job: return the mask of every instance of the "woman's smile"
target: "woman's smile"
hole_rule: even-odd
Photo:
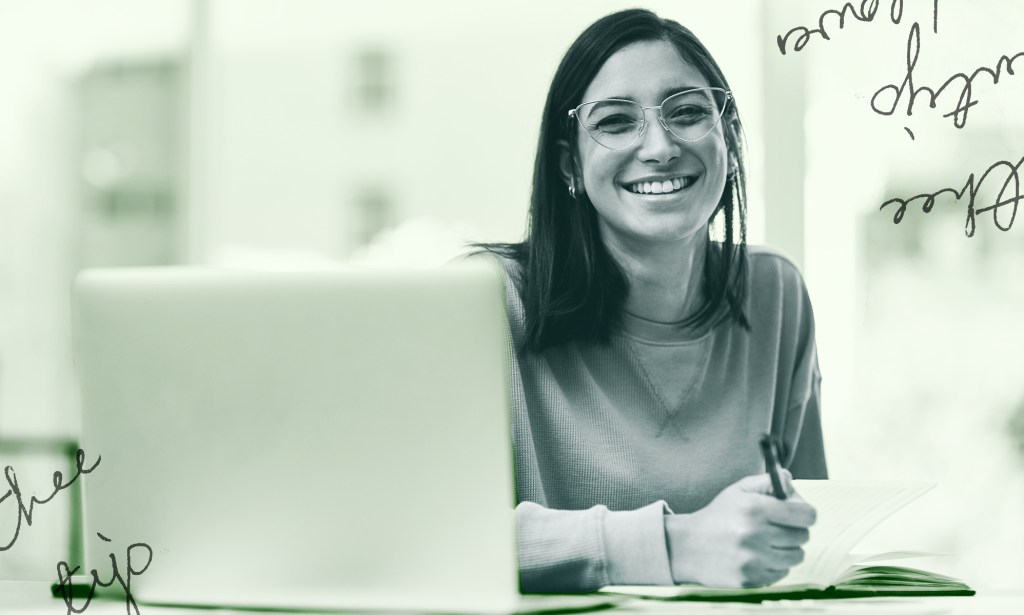
[[[632,194],[647,196],[668,195],[674,195],[691,187],[698,177],[697,175],[679,175],[665,179],[660,178],[644,179],[633,182],[626,183],[625,186]]]

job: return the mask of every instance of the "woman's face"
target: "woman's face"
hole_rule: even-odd
[[[646,110],[647,127],[635,143],[623,150],[610,150],[597,143],[583,129],[577,130],[576,143],[584,188],[598,213],[601,232],[606,241],[674,241],[704,233],[710,216],[716,208],[725,187],[729,156],[721,121],[704,139],[692,143],[678,140],[664,129],[657,117],[658,110]],[[681,91],[711,85],[695,67],[681,58],[674,46],[664,40],[634,44],[619,50],[606,61],[584,93],[583,102],[613,98],[633,100],[646,107],[660,105],[667,96]],[[637,183],[678,180],[682,188],[659,194],[644,194],[634,191]]]

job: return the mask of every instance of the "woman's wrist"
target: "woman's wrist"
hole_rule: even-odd
[[[695,581],[687,569],[686,562],[687,547],[692,533],[692,514],[666,514],[664,519],[665,525],[665,537],[668,554],[670,573],[675,584],[694,583]]]
[[[611,584],[650,584],[665,585],[673,582],[663,527],[664,514],[671,512],[662,500],[634,510],[620,511],[606,511],[603,520],[604,545],[608,568],[608,579]]]

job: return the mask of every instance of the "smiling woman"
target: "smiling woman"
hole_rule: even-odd
[[[745,173],[741,121],[728,84],[714,59],[688,28],[644,10],[630,10],[603,17],[581,34],[564,56],[551,85],[544,112],[535,167],[529,232],[522,243],[482,246],[497,257],[507,273],[508,307],[512,338],[511,376],[521,579],[524,591],[588,591],[607,584],[697,583],[716,586],[764,585],[781,579],[800,559],[816,511],[793,491],[789,479],[826,477],[818,403],[820,383],[810,303],[800,275],[790,262],[770,249],[745,247]],[[767,431],[779,441],[787,499],[776,499],[759,453],[758,438]],[[721,220],[723,241],[711,241],[710,224]]]

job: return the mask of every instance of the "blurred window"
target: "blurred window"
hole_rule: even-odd
[[[379,49],[366,49],[358,53],[356,57],[357,68],[356,75],[356,93],[359,105],[364,110],[371,112],[387,109],[393,105],[396,92],[396,85],[392,54],[385,50]]]

